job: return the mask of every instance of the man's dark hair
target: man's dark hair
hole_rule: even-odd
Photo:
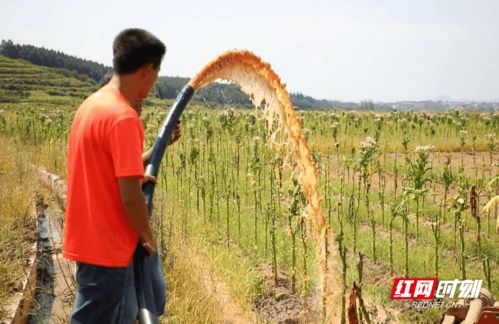
[[[118,74],[126,74],[133,73],[146,64],[152,64],[154,68],[158,68],[166,51],[165,45],[151,33],[145,30],[136,28],[124,30],[117,35],[113,43],[113,71]]]

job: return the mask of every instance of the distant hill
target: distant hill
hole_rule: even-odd
[[[105,65],[66,54],[61,52],[29,45],[23,45],[15,44],[9,40],[0,42],[0,54],[10,58],[25,60],[37,65],[62,69],[58,73],[73,77],[85,83],[82,89],[67,80],[68,87],[53,87],[48,91],[54,95],[64,95],[71,94],[77,96],[82,95],[88,91],[89,78],[95,83],[100,83],[112,69]],[[324,110],[329,109],[360,110],[429,110],[440,111],[458,108],[481,111],[499,111],[499,99],[487,102],[478,102],[463,100],[456,100],[446,96],[439,97],[435,100],[384,102],[375,102],[368,100],[357,102],[346,102],[323,99],[319,100],[299,92],[290,94],[292,103],[299,109],[305,109]],[[222,107],[226,106],[239,107],[252,107],[249,98],[240,89],[238,85],[229,83],[214,83],[201,90],[196,92],[192,101],[206,104],[213,107]],[[160,76],[151,96],[163,99],[174,99],[190,78],[182,77]],[[5,83],[7,77],[2,76],[4,84],[0,85],[0,89],[7,87],[13,87],[20,91],[25,88],[35,89],[37,82],[34,78],[30,80],[22,80],[19,76],[15,84]],[[63,81],[49,81],[48,85],[55,83]],[[43,82],[39,81],[39,86],[44,86]],[[18,74],[29,72],[25,70]],[[50,73],[46,69],[44,73]],[[73,71],[72,75],[68,70]]]
[[[23,59],[37,65],[49,67],[63,68],[74,71],[80,74],[87,75],[95,81],[98,82],[102,79],[105,74],[111,71],[111,69],[99,63],[69,55],[58,51],[37,47],[30,45],[23,45],[15,44],[10,40],[0,42],[0,54],[1,54],[10,58],[16,58]]]
[[[193,101],[204,103],[209,105],[222,106],[229,105],[227,106],[244,107],[251,108],[252,106],[248,96],[243,93],[238,85],[226,83],[213,83],[198,91],[194,94]],[[175,99],[183,87],[189,82],[189,78],[181,77],[176,77],[160,76],[157,81],[155,92],[157,96],[163,99]]]
[[[86,75],[97,83],[101,82],[112,69],[105,65],[88,60],[69,55],[61,52],[30,45],[22,45],[13,43],[11,40],[3,40],[0,45],[0,54],[13,59],[22,59],[37,65],[48,67],[62,68],[70,70],[82,75]],[[214,83],[199,91],[194,96],[193,101],[205,103],[209,105],[221,106],[252,107],[249,98],[240,89],[238,85],[227,83]],[[174,99],[189,79],[185,77],[178,77],[160,76],[155,89],[153,95],[163,99]],[[299,108],[306,109],[312,108],[319,109],[327,109],[333,106],[332,102],[325,100],[318,100],[306,95],[299,93],[291,93],[291,99],[294,105]]]
[[[96,82],[87,76],[66,69],[58,68],[49,68],[35,65],[29,62],[17,59],[13,59],[0,55],[0,102],[60,102],[67,102],[71,97],[80,100],[96,90],[97,86]]]
[[[237,84],[227,83],[213,83],[195,93],[193,100],[209,104],[245,107],[249,108],[253,107],[247,95],[242,92]],[[189,78],[181,77],[171,77],[163,76],[158,78],[156,89],[157,96],[164,99],[175,99],[182,88],[188,83]],[[333,102],[326,100],[318,100],[312,97],[299,93],[290,93],[291,100],[294,106],[300,109],[329,109],[334,107]]]

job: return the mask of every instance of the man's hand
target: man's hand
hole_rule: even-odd
[[[155,184],[156,184],[157,181],[156,177],[148,175],[144,175],[144,177],[142,183],[143,184],[148,183],[146,182],[151,182]]]
[[[177,141],[181,136],[181,128],[180,130],[181,121],[179,120],[171,136],[170,140],[169,145],[171,145]]]
[[[156,252],[156,248],[154,242],[142,242],[142,246],[150,256],[154,254]]]

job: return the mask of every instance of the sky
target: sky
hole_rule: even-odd
[[[270,63],[286,84],[288,91],[299,92],[318,98],[348,101],[372,100],[376,101],[431,100],[446,96],[451,98],[484,101],[499,101],[499,0],[493,0],[289,0],[285,1],[261,0],[244,1],[230,0],[195,1],[191,0],[122,0],[118,1],[96,0],[0,0],[0,39],[10,39],[16,43],[41,46],[110,65],[112,61],[112,41],[121,30],[131,27],[139,27],[150,31],[167,44],[167,51],[160,75],[191,77],[213,58],[229,49],[249,49]]]

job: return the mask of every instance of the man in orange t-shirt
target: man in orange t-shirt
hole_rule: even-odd
[[[113,75],[110,82],[85,100],[75,114],[69,137],[67,160],[67,199],[63,256],[77,262],[77,275],[78,290],[70,323],[134,323],[137,313],[132,256],[139,241],[149,254],[156,253],[154,240],[149,224],[145,201],[141,188],[144,175],[143,162],[149,157],[143,153],[143,128],[139,116],[142,104],[155,83],[166,48],[163,43],[150,33],[141,29],[126,29],[115,38],[113,45]]]

